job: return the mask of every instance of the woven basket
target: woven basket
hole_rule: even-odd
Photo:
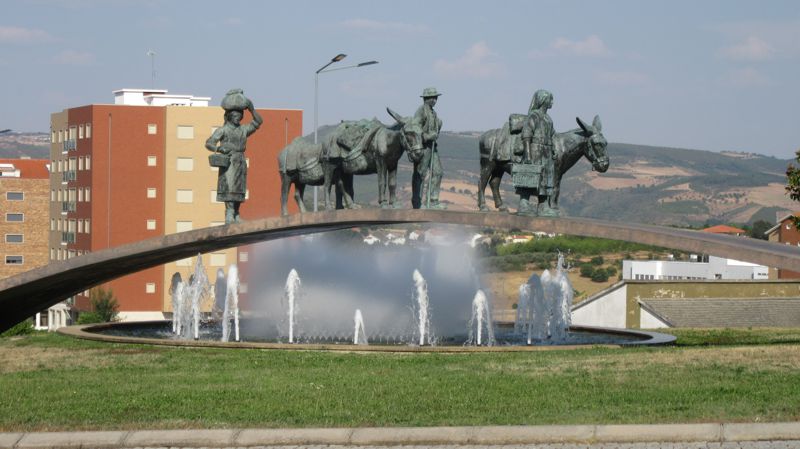
[[[316,159],[312,159],[298,170],[298,178],[300,183],[310,185],[319,184],[321,180],[324,180],[324,174],[322,164]]]
[[[346,173],[359,173],[368,169],[369,163],[367,159],[365,154],[360,150],[353,150],[344,157],[342,161],[343,167]]]
[[[230,158],[228,155],[220,153],[214,153],[209,156],[209,162],[210,166],[215,167],[220,167],[222,168],[230,166]]]

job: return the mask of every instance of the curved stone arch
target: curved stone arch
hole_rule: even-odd
[[[0,331],[68,297],[95,286],[122,276],[201,253],[286,237],[348,228],[361,225],[412,223],[443,223],[506,230],[517,229],[613,239],[659,246],[691,252],[711,254],[800,272],[800,248],[760,240],[650,225],[623,223],[581,218],[534,218],[498,213],[460,212],[428,210],[403,210],[361,209],[322,212],[254,220],[238,224],[201,229],[158,237],[84,255],[65,261],[53,263],[0,281]]]

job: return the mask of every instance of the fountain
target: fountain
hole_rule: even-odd
[[[239,317],[238,294],[239,284],[238,269],[235,264],[229,267],[227,281],[226,283],[224,276],[220,279],[219,275],[217,282],[223,284],[224,288],[217,287],[216,292],[224,292],[224,308],[222,316],[222,341],[230,341],[230,322],[232,318],[234,322],[235,341],[240,341],[239,324]]]
[[[354,317],[354,330],[353,345],[367,345],[368,343],[367,338],[364,327],[364,323],[362,313],[360,309],[356,309]]]
[[[287,316],[288,314],[288,343],[295,343],[294,335],[296,320],[296,301],[301,285],[301,280],[296,270],[292,269],[287,277],[285,288],[285,297],[288,307]]]
[[[483,344],[487,346],[493,346],[495,342],[493,323],[491,316],[491,308],[484,292],[479,289],[476,293],[472,303],[472,316],[469,322],[469,333],[468,344],[479,346]],[[483,336],[484,331],[486,335],[486,339],[484,343]]]
[[[417,322],[418,328],[419,346],[424,346],[427,338],[428,344],[433,344],[430,334],[430,316],[428,292],[427,282],[418,270],[414,270],[412,277],[414,281],[415,289],[415,293],[414,297],[416,301]]]
[[[173,321],[148,325],[123,323],[105,326],[103,332],[125,335],[121,328],[143,328],[141,335],[159,338],[210,341],[233,346],[232,341],[247,341],[248,345],[286,343],[322,344],[329,347],[359,345],[370,351],[390,344],[394,350],[448,350],[467,346],[472,348],[525,347],[545,345],[606,344],[632,343],[646,339],[641,336],[622,336],[619,331],[602,333],[570,326],[570,310],[573,292],[561,257],[553,269],[532,276],[520,287],[516,316],[505,322],[495,322],[490,297],[484,290],[470,260],[470,251],[453,244],[437,246],[433,243],[377,248],[367,245],[353,245],[351,238],[317,236],[313,238],[293,238],[259,245],[271,245],[267,251],[250,250],[250,267],[294,266],[288,273],[277,270],[262,270],[248,280],[247,309],[238,310],[239,273],[236,266],[231,264],[226,277],[223,270],[216,270],[215,301],[203,301],[210,290],[201,259],[197,259],[192,276],[174,274],[170,290],[173,308]],[[211,319],[200,320],[200,305],[205,311],[212,310]],[[364,324],[364,317],[370,318],[369,336]],[[409,304],[409,273],[413,286]],[[297,272],[304,272],[302,282]]]

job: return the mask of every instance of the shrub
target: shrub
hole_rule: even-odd
[[[616,267],[612,266],[610,266],[605,269],[609,277],[614,276],[616,275],[618,271]]]
[[[7,337],[23,335],[29,334],[33,332],[34,328],[32,320],[28,319],[18,323],[9,329],[4,332],[0,334],[0,337]]]
[[[101,323],[105,322],[99,314],[95,312],[82,312],[78,317],[76,324],[80,325]]]
[[[109,322],[117,319],[118,309],[119,308],[118,303],[111,289],[105,289],[101,287],[97,287],[90,291],[90,302],[92,306],[92,312],[98,315],[100,321],[95,322]],[[81,324],[89,324],[87,323],[78,323]]]
[[[604,259],[603,256],[597,255],[599,256],[592,257],[590,262],[592,265],[599,266],[603,264],[604,263]]]
[[[590,279],[594,282],[604,282],[608,281],[609,276],[606,270],[600,268],[596,270],[595,270]]]
[[[580,275],[581,277],[592,278],[594,274],[595,270],[593,266],[590,264],[582,264],[580,267]]]

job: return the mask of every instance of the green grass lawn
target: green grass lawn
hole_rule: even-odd
[[[733,421],[785,421],[800,420],[800,330],[736,331],[678,331],[678,346],[658,348],[556,350],[528,353],[416,354],[345,353],[175,348],[99,343],[50,334],[0,339],[0,431],[161,428],[401,426],[706,422]]]

